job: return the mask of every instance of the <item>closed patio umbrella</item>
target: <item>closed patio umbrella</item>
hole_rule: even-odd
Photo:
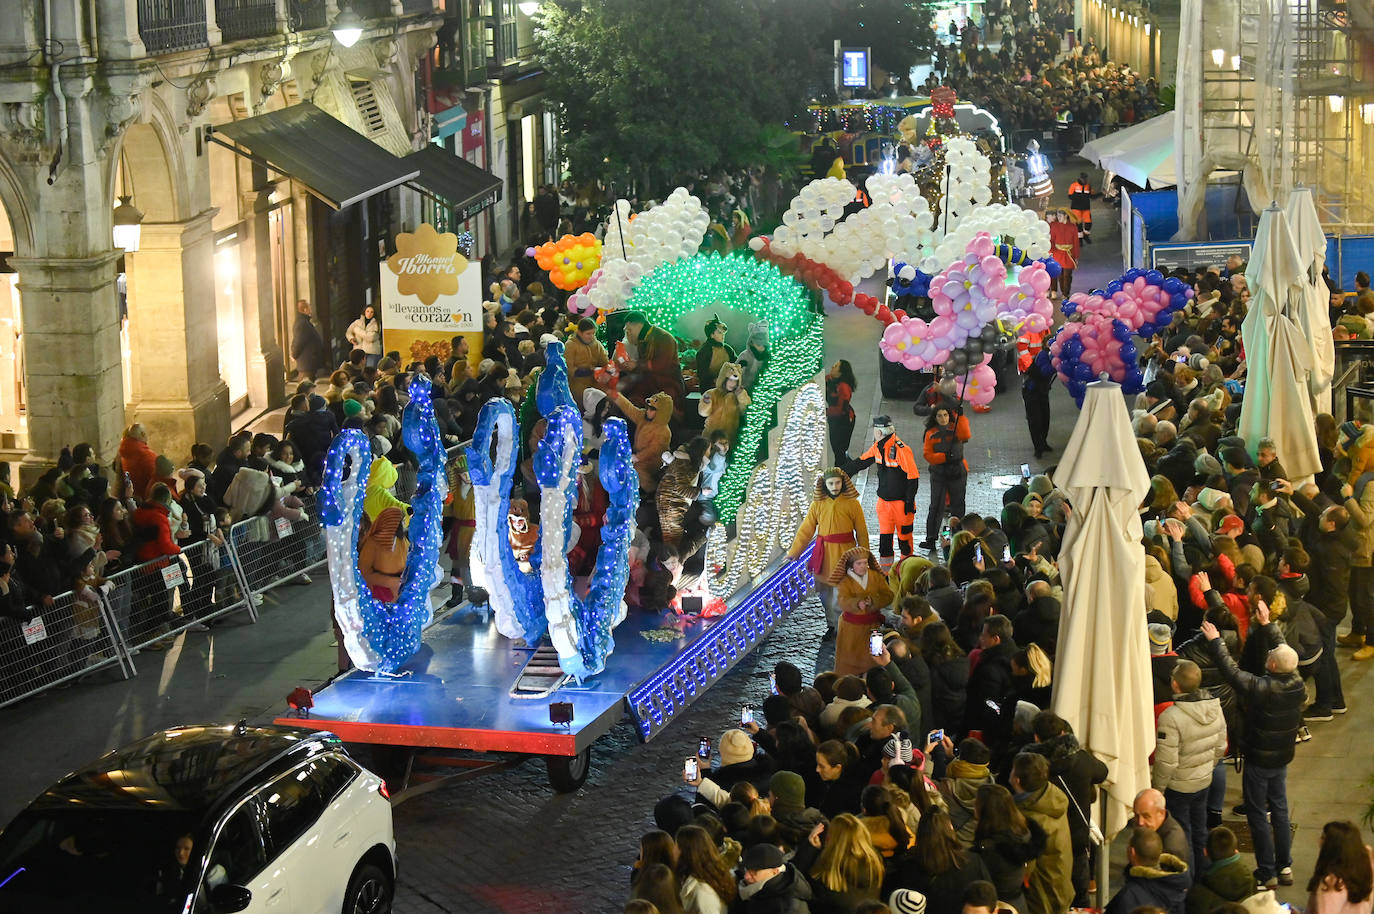
[[[1308,381],[1308,388],[1315,412],[1332,412],[1332,383],[1335,367],[1334,346],[1328,306],[1328,291],[1321,274],[1326,260],[1327,240],[1320,223],[1311,190],[1303,186],[1291,191],[1285,210],[1300,258],[1305,267],[1305,276],[1300,295],[1294,297],[1290,311],[1292,318],[1312,351],[1312,366]]]
[[[1138,507],[1149,490],[1149,478],[1138,449],[1120,388],[1116,383],[1102,382],[1089,384],[1083,406],[1054,482],[1069,494],[1071,509],[1059,558],[1064,594],[1052,705],[1053,711],[1070,723],[1081,744],[1107,765],[1105,821],[1108,840],[1125,826],[1136,792],[1151,786],[1148,758],[1154,748],[1151,677],[1145,618],[1145,558]]]
[[[1285,312],[1291,299],[1303,294],[1304,267],[1285,215],[1277,206],[1268,207],[1262,214],[1246,276],[1252,295],[1248,312],[1241,328],[1247,366],[1245,392],[1237,429],[1253,456],[1262,437],[1274,439],[1278,456],[1292,480],[1301,480],[1320,471],[1308,377],[1312,369],[1312,349],[1299,327]]]

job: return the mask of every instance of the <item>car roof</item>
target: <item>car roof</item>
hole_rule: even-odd
[[[58,808],[149,809],[203,813],[228,798],[237,784],[266,769],[283,770],[301,759],[342,745],[333,734],[274,726],[251,727],[241,722],[237,725],[193,725],[160,731],[106,754],[101,759],[62,778],[30,805],[29,810],[50,810]]]

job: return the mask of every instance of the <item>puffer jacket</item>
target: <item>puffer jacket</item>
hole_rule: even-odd
[[[1224,757],[1227,743],[1226,725],[1220,702],[1203,688],[1184,695],[1176,695],[1171,705],[1162,712],[1156,725],[1157,739],[1151,779],[1153,788],[1191,794],[1205,789],[1210,785],[1214,766]]]
[[[1208,643],[1208,648],[1223,676],[1233,686],[1245,709],[1242,738],[1242,745],[1247,763],[1264,768],[1274,769],[1284,767],[1292,762],[1297,731],[1302,725],[1302,711],[1306,701],[1305,688],[1299,673],[1254,675],[1241,670],[1232,656],[1217,639]],[[1271,647],[1285,643],[1277,625],[1271,622],[1252,634],[1253,638],[1266,638]]]
[[[996,888],[998,899],[1006,902],[1019,911],[1024,910],[1024,883],[1028,865],[1044,852],[1047,837],[1042,827],[1033,818],[1026,818],[1028,830],[1024,835],[1005,833],[978,839],[971,849],[981,857]]]
[[[1074,893],[1072,881],[1073,854],[1069,829],[1069,800],[1062,790],[1052,784],[1047,784],[1038,791],[1016,794],[1014,800],[1025,816],[1040,825],[1047,837],[1046,848],[1029,868],[1026,892],[1027,914],[1061,914],[1070,908]]]
[[[1338,531],[1324,531],[1320,529],[1321,507],[1296,491],[1293,498],[1305,514],[1301,529],[1301,537],[1312,562],[1310,568],[1312,584],[1310,600],[1332,625],[1338,624],[1344,617],[1349,607],[1349,583],[1351,562],[1361,541],[1353,523]]]
[[[1202,676],[1201,686],[1220,702],[1227,727],[1228,737],[1232,748],[1238,751],[1244,723],[1244,712],[1232,686],[1223,676],[1203,636],[1199,634],[1178,646],[1176,652],[1179,659],[1191,660],[1199,666]],[[1235,631],[1226,630],[1221,632],[1221,639],[1231,656],[1237,656],[1241,650],[1241,643]]]
[[[1096,795],[1095,785],[1103,783],[1109,774],[1106,764],[1083,748],[1072,733],[1067,733],[1050,740],[1028,744],[1023,750],[1044,755],[1049,762],[1050,782],[1067,792],[1072,800],[1067,815],[1072,846],[1076,854],[1086,853],[1089,843],[1089,826],[1080,811],[1089,814]]]
[[[1193,878],[1187,862],[1171,854],[1163,853],[1155,866],[1133,865],[1128,867],[1125,883],[1107,905],[1104,914],[1126,914],[1142,907],[1157,907],[1171,914],[1184,914],[1186,894]]]
[[[947,802],[952,823],[962,845],[967,846],[972,843],[977,823],[975,816],[975,802],[978,789],[983,786],[993,784],[994,780],[987,765],[974,765],[958,759],[949,764],[949,776],[940,781],[940,792]]]
[[[1286,642],[1298,652],[1300,669],[1310,668],[1321,656],[1323,649],[1317,609],[1304,599],[1310,585],[1306,575],[1292,575],[1278,580],[1282,601],[1276,599],[1270,607],[1271,621],[1277,624]],[[1263,675],[1267,648],[1261,649],[1264,639],[1252,639],[1246,643],[1239,660],[1241,668],[1256,675]],[[1251,626],[1258,626],[1253,620]]]

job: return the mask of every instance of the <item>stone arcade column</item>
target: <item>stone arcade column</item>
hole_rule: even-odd
[[[228,389],[220,377],[217,347],[213,232],[211,222],[216,210],[210,209],[180,223],[143,223],[139,250],[127,256],[130,349],[134,354],[129,422],[143,422],[153,447],[179,464],[185,460],[193,443],[203,440],[218,448],[228,435],[230,422]]]
[[[265,169],[255,162],[250,165],[253,187],[262,189],[244,193],[242,210],[246,232],[241,283],[247,354],[247,383],[250,402],[255,408],[264,409],[281,404],[285,395],[285,360],[282,345],[277,339],[269,213],[271,208],[270,192]]]
[[[22,315],[29,449],[20,471],[25,483],[52,463],[63,446],[84,441],[93,444],[102,460],[112,460],[125,422],[115,281],[118,253],[111,251],[93,257],[16,257],[9,261],[19,275]]]

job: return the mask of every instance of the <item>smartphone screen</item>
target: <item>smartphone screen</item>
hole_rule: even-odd
[[[776,681],[776,675],[774,672],[770,672],[769,676],[770,680],[770,688],[771,694],[775,695],[779,694]]]
[[[944,730],[942,729],[931,730],[928,735],[927,744],[935,744],[941,742],[944,737]]]
[[[983,562],[983,556],[982,549],[980,544],[975,544],[975,562]]]
[[[690,757],[685,760],[684,767],[684,778],[689,781],[695,781],[698,775],[698,764],[695,758]]]
[[[710,738],[706,737],[700,737],[698,751],[698,756],[703,759],[710,759],[712,748],[712,743]]]
[[[879,656],[882,652],[883,646],[883,642],[881,634],[875,631],[871,633],[869,645],[870,652],[872,656]]]
[[[1002,553],[1002,563],[1010,563],[1012,560],[1012,553],[1009,545],[1004,546]]]
[[[740,717],[741,726],[747,725],[754,722],[754,708],[750,705],[746,704],[742,706]]]
[[[1028,463],[1023,463],[1021,466],[1021,474],[1024,479],[1030,479],[1031,475],[1030,466]]]

